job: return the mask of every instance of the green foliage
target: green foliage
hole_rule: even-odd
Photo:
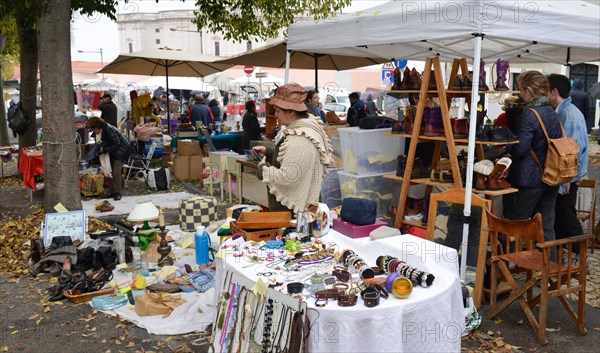
[[[278,37],[281,30],[285,29],[299,17],[309,17],[316,21],[325,19],[334,15],[351,4],[352,0],[196,0],[197,9],[195,12],[196,18],[193,22],[200,28],[208,28],[215,33],[222,33],[225,40],[246,41],[251,38],[264,39]]]
[[[38,0],[2,0],[0,3],[0,20],[18,17],[24,20],[28,28],[35,28],[36,16],[39,16],[43,9],[40,9]],[[90,16],[99,13],[105,15],[113,20],[116,20],[116,7],[119,1],[115,0],[71,0],[71,8],[73,12],[78,11],[82,14]]]

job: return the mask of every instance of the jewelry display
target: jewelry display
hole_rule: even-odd
[[[383,269],[385,273],[390,274],[396,272],[400,275],[409,279],[413,285],[419,285],[426,288],[432,285],[435,278],[434,274],[431,274],[409,265],[405,262],[391,256],[386,255],[384,256],[379,256],[376,261],[377,265]],[[386,289],[388,289],[386,284]]]

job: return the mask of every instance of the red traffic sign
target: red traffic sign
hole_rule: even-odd
[[[245,66],[244,67],[244,72],[249,75],[250,74],[252,74],[254,70],[254,66],[251,66],[247,65]]]

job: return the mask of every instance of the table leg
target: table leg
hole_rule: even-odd
[[[238,194],[239,204],[243,203],[243,177],[242,173],[243,171],[243,167],[241,164],[237,164],[236,169],[237,167],[237,175],[236,180],[237,184]]]
[[[213,196],[213,169],[211,165],[209,168],[209,179],[208,177],[209,183],[209,190],[210,196]]]
[[[231,183],[232,173],[228,171],[227,172],[227,178],[228,188],[229,200],[229,204],[233,203],[232,202],[232,181]]]
[[[220,187],[221,201],[225,200],[224,199],[224,174],[223,172],[224,170],[222,162],[219,170],[220,174]]]

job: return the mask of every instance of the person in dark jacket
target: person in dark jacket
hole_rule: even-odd
[[[579,109],[583,115],[586,123],[588,134],[591,133],[591,129],[593,124],[593,116],[590,116],[589,111],[590,101],[590,97],[588,93],[583,90],[584,84],[581,79],[577,79],[573,81],[571,90],[569,94],[571,98],[571,103]]]
[[[548,97],[549,91],[549,84],[545,76],[538,71],[528,71],[519,75],[517,79],[521,97],[526,104],[518,123],[516,134],[518,138],[518,144],[506,145],[512,157],[508,178],[512,186],[518,189],[516,193],[504,195],[504,216],[511,220],[524,220],[532,217],[537,213],[541,214],[544,226],[544,237],[546,241],[555,239],[554,225],[555,221],[555,204],[559,187],[546,185],[542,180],[543,168],[545,163],[548,146],[547,140],[532,108],[539,114],[550,139],[562,136],[560,120],[551,105]],[[540,164],[532,157],[532,151],[536,156]],[[556,258],[555,250],[551,257]]]
[[[192,125],[197,127],[200,122],[205,126],[208,126],[212,121],[213,123],[212,113],[209,107],[205,103],[204,96],[200,95],[196,95],[196,100],[194,104],[190,110],[190,118]]]
[[[349,98],[351,106],[348,110],[347,117],[347,121],[351,127],[358,126],[361,119],[367,116],[366,106],[364,101],[360,100],[360,96],[358,92],[353,92],[349,94]]]
[[[368,117],[369,116],[374,116],[382,113],[381,111],[373,100],[372,94],[368,94],[367,98],[365,103]]]
[[[244,153],[244,151],[250,149],[250,141],[260,139],[260,125],[257,117],[255,101],[250,100],[245,103],[245,107],[246,111],[243,117],[242,122],[242,126],[243,130],[241,136],[241,142],[240,153]]]
[[[18,108],[18,106],[15,100],[13,99],[11,99],[9,103],[9,106],[7,114],[7,122],[10,123],[10,122],[14,116]],[[17,137],[17,133],[13,130],[12,133],[15,138]]]
[[[115,201],[121,200],[122,175],[121,177],[123,164],[128,160],[130,153],[130,144],[126,137],[119,132],[115,127],[105,122],[102,118],[96,117],[92,117],[86,122],[86,127],[94,132],[96,135],[101,134],[101,144],[98,153],[108,153],[110,158],[113,178],[109,179],[109,197],[113,197]]]
[[[117,117],[118,113],[117,107],[112,101],[112,96],[106,92],[102,97],[99,103],[98,108],[102,113],[101,118],[106,122],[110,124],[115,127],[117,127],[118,121]]]
[[[221,120],[221,109],[219,108],[219,104],[217,100],[216,99],[212,99],[209,103],[209,107],[212,113],[213,119],[214,117],[214,122],[222,121]]]

